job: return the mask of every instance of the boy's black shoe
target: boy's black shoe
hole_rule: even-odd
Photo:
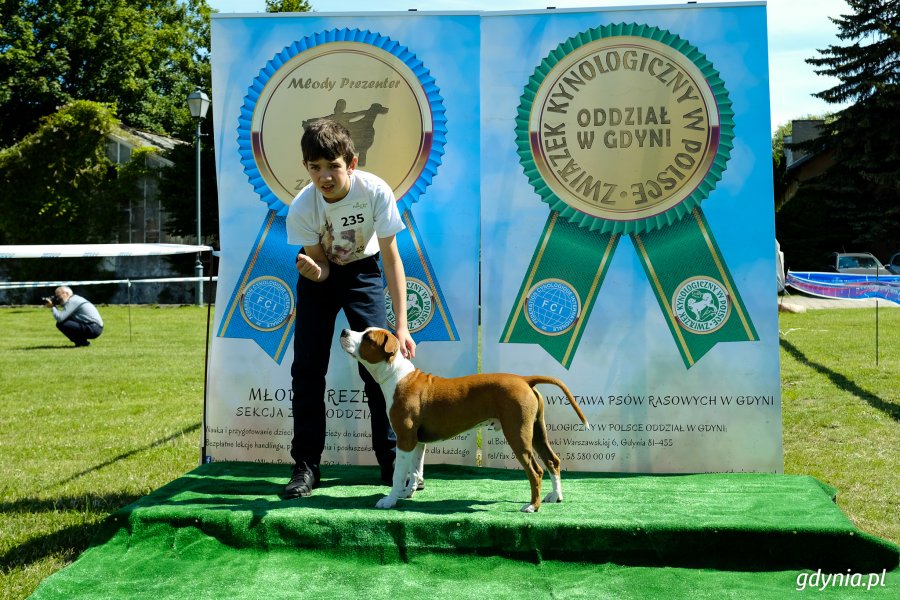
[[[320,476],[319,469],[308,466],[306,463],[302,462],[294,466],[291,479],[283,491],[282,496],[285,499],[310,496],[313,489],[319,487],[320,481]]]

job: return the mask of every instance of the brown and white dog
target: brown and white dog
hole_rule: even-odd
[[[544,399],[534,386],[538,384],[551,384],[560,388],[583,423],[588,426],[587,420],[568,388],[558,379],[546,376],[522,376],[510,374],[481,374],[449,379],[422,372],[400,353],[398,339],[386,329],[369,328],[362,332],[343,330],[340,340],[343,350],[364,365],[380,385],[386,400],[389,419],[397,437],[397,451],[391,492],[377,503],[377,508],[394,508],[399,498],[410,498],[423,480],[425,443],[449,439],[485,421],[499,422],[509,445],[524,468],[531,486],[531,501],[522,508],[522,512],[536,512],[541,505],[540,490],[543,471],[537,461],[536,452],[550,473],[553,489],[542,501],[549,502],[562,502],[559,459],[549,445],[544,418]]]

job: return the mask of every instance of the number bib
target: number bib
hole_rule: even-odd
[[[334,263],[344,265],[377,252],[377,240],[375,236],[373,210],[371,201],[365,197],[352,200],[348,197],[336,203],[325,205],[325,226],[321,238],[321,244],[329,260]]]

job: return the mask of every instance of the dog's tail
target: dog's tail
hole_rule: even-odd
[[[589,427],[588,421],[580,407],[565,383],[558,379],[553,377],[540,375],[533,375],[524,377],[529,386],[533,387],[537,384],[551,384],[561,389],[566,396],[569,403],[575,411],[585,427]]]

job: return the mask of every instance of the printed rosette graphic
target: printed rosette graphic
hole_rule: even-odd
[[[444,104],[434,79],[413,53],[399,43],[377,33],[355,29],[334,29],[308,36],[286,47],[262,68],[246,94],[238,124],[238,144],[244,172],[268,211],[263,225],[234,290],[218,333],[222,337],[253,338],[276,362],[281,362],[293,329],[294,315],[296,278],[295,257],[298,249],[286,243],[285,217],[296,194],[311,181],[303,165],[300,140],[307,123],[322,118],[332,118],[349,129],[359,158],[359,168],[380,176],[392,187],[406,229],[397,235],[398,246],[409,280],[406,298],[417,301],[410,305],[410,328],[416,340],[457,340],[458,336],[411,211],[412,204],[420,200],[439,168],[447,131]]]
[[[700,206],[724,174],[732,146],[734,123],[728,92],[718,72],[699,50],[676,35],[656,27],[620,23],[587,30],[561,43],[537,66],[521,97],[516,124],[518,152],[523,169],[534,189],[551,210],[500,341],[539,344],[566,368],[570,366],[621,235],[630,236],[687,369],[720,341],[757,341],[758,337]]]

